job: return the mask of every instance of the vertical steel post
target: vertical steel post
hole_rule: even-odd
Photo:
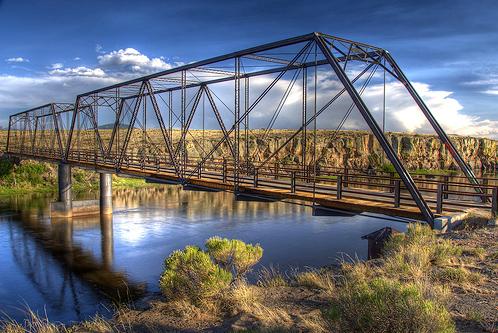
[[[248,174],[250,165],[249,162],[249,124],[249,118],[250,114],[248,114],[249,106],[249,100],[250,96],[249,83],[250,85],[249,77],[246,77],[244,86],[245,90],[244,105],[244,111],[245,115],[247,113],[246,117],[244,118],[245,136],[245,150],[246,170],[246,174]]]
[[[444,199],[448,199],[448,195],[447,191],[449,191],[449,176],[445,175],[444,178],[444,188],[443,186],[444,192],[443,197]]]
[[[400,186],[401,188],[401,182],[398,178],[398,180],[394,180],[394,207],[396,208],[400,207],[401,191]]]
[[[444,184],[440,183],[438,183],[437,186],[437,198],[436,213],[441,214],[443,210],[444,189]]]
[[[492,215],[495,219],[496,218],[498,217],[498,187],[493,187],[492,192]]]
[[[302,165],[303,175],[307,174],[306,173],[306,165],[307,139],[307,134],[306,132],[307,128],[306,124],[307,120],[307,69],[305,66],[303,69],[303,80],[302,84],[303,88],[302,95],[302,126],[301,124],[302,130],[302,137],[301,141],[302,151]]]
[[[295,193],[296,191],[296,171],[292,171],[291,174],[291,193]]]
[[[348,181],[349,170],[347,166],[345,164],[344,169],[344,182],[343,187],[346,188],[349,186]]]
[[[226,183],[227,181],[227,162],[225,158],[223,158],[222,167],[222,177],[223,183]]]
[[[186,71],[183,69],[181,77],[181,118],[180,122],[181,124],[181,138],[184,134],[186,135],[185,131],[186,109]],[[184,139],[183,142],[179,142],[181,150],[180,156],[182,163],[181,161],[180,175],[182,180],[185,181],[186,172],[187,166],[186,143]]]
[[[484,196],[481,197],[481,201],[484,203],[488,202],[487,201],[486,195],[488,194],[488,187],[487,189],[488,183],[488,178],[483,178],[482,181],[482,185],[486,187],[487,188],[483,188]]]
[[[234,113],[235,135],[235,148],[234,171],[234,192],[237,193],[239,188],[240,148],[240,86],[240,58],[236,56],[235,61],[235,82],[234,93],[235,97],[234,104]]]
[[[338,175],[337,178],[336,196],[337,199],[342,199],[343,185],[343,180],[342,175]]]

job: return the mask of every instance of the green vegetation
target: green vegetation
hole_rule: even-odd
[[[165,261],[165,269],[160,279],[160,289],[167,298],[171,300],[188,300],[195,304],[200,304],[218,294],[227,288],[232,280],[232,274],[214,263],[206,252],[195,246],[187,246],[183,251],[174,251]]]
[[[48,164],[44,163],[29,161],[24,161],[18,165],[9,159],[0,159],[0,193],[5,194],[12,194],[35,191],[52,191],[52,185],[56,179],[53,172]]]
[[[17,163],[13,160],[5,158],[0,158],[0,195],[19,194],[34,192],[57,192],[57,165],[44,162],[25,160]],[[97,190],[99,185],[98,173],[77,168],[73,168],[72,171],[73,182],[72,187],[75,192],[82,192],[92,190]],[[114,176],[113,177],[113,186],[116,188],[139,188],[156,186],[156,184],[148,183],[143,179]]]
[[[115,176],[114,174],[113,179],[113,187],[118,188],[135,188],[152,187],[158,185],[154,183],[148,183],[143,179],[139,178],[123,177]]]
[[[205,242],[206,250],[193,246],[173,252],[165,261],[165,269],[159,281],[160,289],[167,298],[165,302],[156,300],[152,306],[150,326],[143,322],[137,323],[137,327],[150,327],[152,333],[155,327],[161,327],[161,319],[170,315],[173,329],[202,330],[207,327],[231,327],[237,330],[248,329],[253,332],[391,332],[448,333],[455,332],[456,326],[448,309],[455,301],[451,293],[451,286],[470,289],[483,285],[483,277],[474,265],[476,259],[489,257],[494,252],[455,245],[455,241],[442,237],[423,224],[410,224],[406,233],[394,235],[386,244],[383,257],[368,262],[343,262],[339,268],[318,270],[312,269],[287,275],[272,267],[260,269],[260,278],[257,284],[250,284],[242,277],[262,258],[263,250],[259,245],[247,244],[241,241],[217,237],[212,237]],[[130,317],[130,311],[110,321],[98,319],[76,325],[77,330],[54,325],[47,321],[38,321],[36,325],[44,326],[51,332],[78,332],[82,331],[103,332],[113,331],[120,332],[133,331],[133,326],[122,325],[147,316],[147,311],[138,310]],[[482,327],[490,327],[487,312],[481,313],[482,308],[469,313],[465,316]],[[13,323],[10,332],[23,332]]]
[[[426,175],[447,176],[454,176],[458,174],[458,171],[454,170],[442,169],[415,169],[413,170],[409,170],[409,173],[415,175]],[[385,163],[380,165],[379,169],[383,172],[388,173],[392,173],[397,174],[396,170],[392,164],[390,163]]]
[[[420,287],[413,283],[404,284],[398,281],[385,278],[375,278],[367,281],[350,280],[338,289],[330,309],[324,314],[327,318],[337,325],[338,331],[343,332],[454,332],[454,325],[448,312],[438,301],[428,299],[424,296]]]
[[[254,245],[245,243],[239,240],[234,239],[232,240],[215,236],[207,240],[205,244],[208,253],[218,265],[227,270],[232,272],[235,278],[238,279],[242,278],[261,258],[263,254],[263,250],[259,244]]]

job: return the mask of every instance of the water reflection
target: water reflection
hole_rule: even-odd
[[[277,265],[284,269],[299,266],[320,266],[333,263],[341,253],[366,258],[368,244],[359,237],[381,227],[390,226],[403,230],[404,224],[363,216],[312,216],[311,208],[279,202],[257,202],[235,199],[232,193],[216,192],[185,191],[178,186],[161,186],[147,189],[114,190],[114,215],[57,220],[48,218],[48,204],[53,198],[49,195],[8,197],[0,198],[0,242],[0,310],[17,319],[23,319],[23,314],[17,310],[24,303],[41,312],[46,311],[51,319],[65,322],[84,319],[99,311],[104,313],[110,299],[119,297],[157,291],[157,281],[162,270],[164,258],[174,250],[189,244],[202,245],[207,238],[218,235],[261,244],[265,250],[261,265]],[[85,199],[96,195],[85,194]]]

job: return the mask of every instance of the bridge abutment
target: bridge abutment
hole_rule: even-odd
[[[112,214],[113,210],[112,203],[112,174],[108,173],[100,173],[100,214]]]

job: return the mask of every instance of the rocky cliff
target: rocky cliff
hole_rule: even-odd
[[[380,145],[373,134],[366,131],[341,131],[334,138],[333,131],[321,130],[317,132],[316,139],[308,132],[305,152],[307,165],[312,164],[312,153],[316,150],[316,159],[320,165],[335,166],[342,167],[346,161],[350,167],[365,168],[369,165],[376,167],[388,162]],[[386,135],[392,146],[404,163],[410,169],[458,169],[456,163],[446,148],[436,136],[401,133],[387,133]],[[450,136],[450,138],[466,162],[473,168],[477,170],[494,170],[498,165],[498,141],[484,138],[456,136]],[[264,138],[262,131],[252,131],[249,136],[249,155],[254,156],[256,160],[264,160],[279,148],[291,135],[294,131],[286,130],[273,130]],[[278,152],[276,156],[281,161],[288,163],[301,163],[303,152],[303,135],[298,135]],[[206,152],[217,143],[222,134],[215,131],[209,131],[205,136],[205,148]],[[201,149],[194,140],[188,140],[187,149],[191,157],[198,156]],[[216,157],[229,156],[228,146],[224,145],[216,151]],[[241,156],[244,156],[245,146],[244,136],[241,134]]]

